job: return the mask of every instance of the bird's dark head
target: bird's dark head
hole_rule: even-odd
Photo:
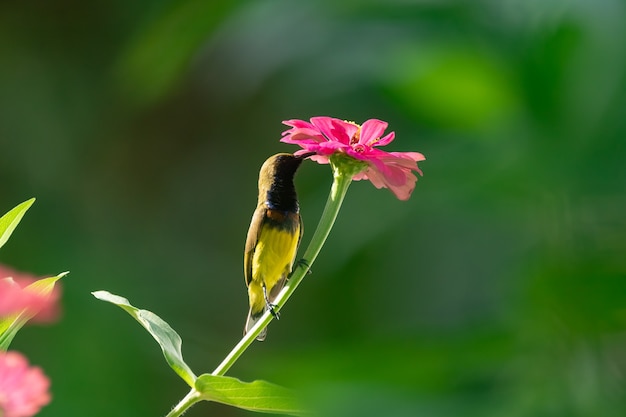
[[[297,156],[287,153],[279,153],[268,158],[262,165],[259,178],[271,179],[275,177],[290,177],[292,178],[302,162],[308,155],[303,156]]]
[[[282,181],[292,181],[297,170],[305,158],[312,155],[311,153],[297,156],[287,153],[279,153],[268,158],[264,163],[261,168],[259,176],[259,188],[261,188],[262,183],[265,185],[269,185],[277,180]]]
[[[279,206],[283,208],[291,210],[294,206],[297,207],[297,199],[293,180],[296,172],[303,160],[312,154],[305,154],[300,156],[296,156],[286,153],[279,153],[268,158],[262,166],[259,175],[259,202],[265,202],[269,205]]]

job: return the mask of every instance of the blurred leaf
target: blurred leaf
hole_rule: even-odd
[[[20,313],[6,318],[0,322],[0,350],[7,350],[10,344],[18,331],[33,317],[39,312],[26,309]],[[43,296],[49,295],[52,291],[57,280],[61,279],[70,272],[64,272],[56,276],[42,279],[36,281],[24,288],[24,289]]]
[[[305,412],[297,406],[295,399],[291,391],[283,387],[264,381],[257,380],[249,383],[243,382],[235,378],[222,376],[216,376],[209,374],[204,374],[198,377],[195,387],[197,391],[201,393],[204,400],[213,401],[251,411],[281,414],[296,415],[301,415]]]
[[[392,95],[410,111],[428,121],[444,128],[478,131],[488,129],[503,122],[515,108],[517,96],[508,71],[495,55],[470,45],[452,46],[440,46],[432,49],[410,45],[393,51],[391,58],[392,66],[387,83],[387,87]]]
[[[110,293],[106,291],[96,291],[91,293],[98,299],[112,303],[122,308],[139,322],[153,337],[160,345],[166,360],[170,366],[189,386],[193,387],[196,376],[186,363],[184,362],[181,350],[182,342],[180,337],[168,324],[155,314],[147,310],[138,309],[130,304],[127,299]]]
[[[188,0],[176,2],[153,21],[129,44],[119,63],[118,71],[124,88],[132,89],[131,93],[139,102],[148,103],[166,94],[184,71],[189,62],[202,43],[208,39],[210,34],[231,10],[238,5],[238,2]]]
[[[32,198],[18,205],[0,218],[0,247],[2,247],[7,241],[11,235],[14,230],[17,226],[25,213],[35,201],[35,198]]]

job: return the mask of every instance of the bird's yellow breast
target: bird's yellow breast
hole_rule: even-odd
[[[293,230],[273,226],[266,224],[261,229],[254,252],[252,263],[252,280],[264,283],[269,291],[282,277],[290,272],[296,254],[299,237],[299,225]]]

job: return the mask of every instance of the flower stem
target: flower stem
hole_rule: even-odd
[[[168,417],[177,417],[182,416],[184,412],[185,412],[193,405],[201,399],[201,394],[193,388],[192,388],[190,392],[165,416]]]
[[[331,160],[331,166],[333,170],[333,182],[327,202],[315,232],[301,261],[297,262],[285,286],[275,299],[275,311],[279,311],[294,292],[305,276],[314,262],[326,240],[335,221],[348,188],[352,180],[352,175],[345,175]],[[267,310],[254,326],[239,342],[214,371],[212,375],[224,375],[252,343],[261,331],[270,323],[274,316]]]

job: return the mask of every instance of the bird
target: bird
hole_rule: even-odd
[[[272,303],[283,287],[292,269],[303,232],[303,226],[294,181],[294,177],[303,160],[311,154],[297,156],[287,153],[279,153],[268,158],[263,164],[259,173],[257,206],[253,214],[247,235],[244,252],[244,275],[249,297],[249,311],[244,330],[244,336],[268,309],[276,319],[279,316]],[[265,340],[268,328],[264,328],[256,338],[259,342]]]

